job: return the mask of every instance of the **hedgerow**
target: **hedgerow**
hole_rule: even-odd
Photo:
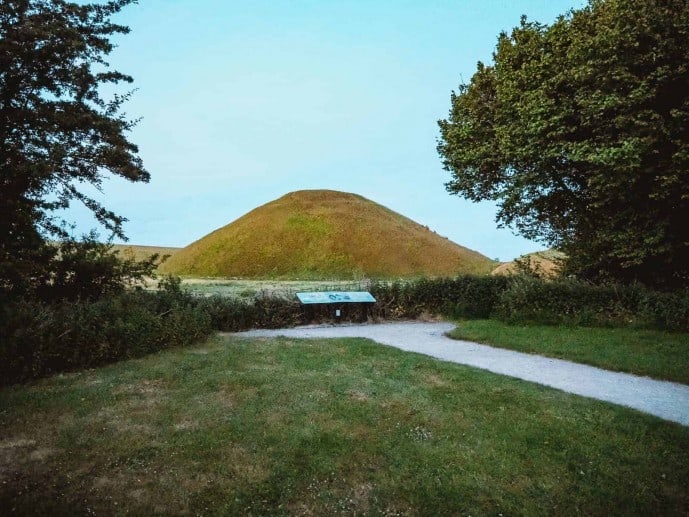
[[[197,310],[209,316],[213,328],[217,330],[233,332],[257,328],[278,328],[295,326],[303,322],[301,309],[299,303],[295,300],[291,300],[276,296],[261,296],[249,301],[241,299],[232,298],[216,295],[211,297],[198,299],[196,305]]]
[[[383,319],[415,318],[425,313],[438,314],[453,317],[486,318],[493,313],[503,291],[507,288],[509,281],[507,277],[495,276],[479,276],[463,275],[455,278],[421,279],[410,282],[378,283],[371,284],[371,292],[377,300],[374,310],[376,316]]]
[[[254,328],[279,328],[314,322],[411,319],[426,315],[441,315],[452,318],[496,318],[511,323],[527,323],[594,326],[632,326],[689,332],[689,291],[656,292],[637,285],[596,285],[572,279],[545,280],[525,275],[516,277],[460,276],[455,278],[423,279],[406,282],[373,282],[369,289],[378,302],[371,307],[342,304],[340,317],[334,317],[334,306],[301,306],[296,299],[263,294],[250,300],[218,296],[196,297],[180,289],[179,279],[169,278],[161,281],[162,291],[129,290],[98,298],[41,302],[31,298],[0,302],[0,384],[9,384],[64,371],[93,367],[119,360],[138,357],[167,348],[190,345],[208,336],[213,330],[238,331]]]
[[[596,284],[574,279],[562,279],[546,281],[528,276],[511,278],[507,289],[502,292],[493,316],[511,323],[533,323],[557,325],[606,326],[631,326],[676,331],[689,331],[689,289],[672,292],[661,292],[652,290],[637,284],[626,285],[616,284]]]
[[[94,300],[66,300],[50,303],[29,299],[14,300],[0,305],[0,383],[8,384],[71,370],[95,367],[114,361],[138,357],[167,348],[192,344],[212,333],[211,318],[205,311],[199,310],[193,298],[181,292],[169,291],[154,292],[130,291]]]
[[[596,285],[572,279],[562,279],[550,282],[528,276],[513,278],[508,288],[502,294],[496,308],[496,316],[508,322],[530,322],[555,325],[566,324],[588,326],[610,326],[634,324],[638,325],[643,324],[644,317],[639,310],[646,291],[638,285],[626,286],[614,285]]]

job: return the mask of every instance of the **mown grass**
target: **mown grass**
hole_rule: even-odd
[[[0,391],[0,507],[21,514],[135,513],[254,515],[313,515],[650,514],[686,514],[689,509],[689,429],[626,409],[462,366],[444,363],[358,339],[303,341],[284,339],[245,340],[218,338],[200,347],[166,352],[97,370],[61,376]]]
[[[607,369],[689,384],[689,334],[629,328],[600,328],[530,325],[512,325],[492,320],[466,320],[458,322],[457,328],[448,335],[453,338],[478,342],[509,349],[579,362]]]

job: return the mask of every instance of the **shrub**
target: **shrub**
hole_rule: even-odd
[[[424,313],[441,314],[453,317],[488,317],[493,313],[503,291],[507,288],[509,280],[505,277],[478,276],[464,275],[453,278],[423,279],[409,282],[375,283],[371,286],[371,292],[377,300],[374,310],[375,316],[385,319],[414,318]]]
[[[171,291],[154,292],[130,291],[102,298],[95,301],[61,301],[48,304],[34,300],[21,300],[3,303],[1,309],[0,331],[3,337],[0,347],[0,382],[7,384],[69,370],[93,367],[118,360],[142,356],[162,349],[191,344],[209,335],[212,329],[210,315],[196,308],[192,298],[183,293]]]
[[[111,244],[98,242],[98,236],[94,231],[78,240],[70,238],[57,242],[45,243],[40,268],[36,258],[31,265],[33,272],[25,271],[22,278],[0,283],[0,296],[17,299],[22,297],[51,302],[62,300],[97,299],[103,296],[119,293],[135,285],[143,283],[145,278],[155,276],[155,269],[160,262],[166,258],[154,254],[143,260],[138,261],[131,257],[121,257]],[[17,263],[10,267],[17,273]]]
[[[616,284],[596,285],[583,281],[572,279],[560,279],[553,281],[547,281],[527,276],[513,278],[509,287],[502,294],[496,312],[501,319],[514,323],[564,324],[588,326],[646,326],[650,323],[639,307],[647,292],[641,285],[622,285]]]
[[[370,290],[378,301],[373,310],[374,316],[381,319],[417,318],[425,313],[438,314],[458,318],[480,318],[497,317],[511,323],[533,323],[554,325],[611,326],[638,326],[680,331],[689,331],[689,290],[670,293],[653,291],[636,284],[629,285],[609,284],[598,285],[575,279],[544,280],[533,274],[524,274],[517,276],[460,276],[455,278],[423,279],[408,282],[374,283]]]
[[[207,314],[214,329],[233,332],[256,328],[276,328],[293,326],[301,322],[300,306],[297,302],[278,297],[263,296],[249,301],[240,299],[228,298],[217,295],[207,298],[199,299],[196,304],[197,309]]]
[[[657,328],[676,331],[689,331],[689,289],[675,292],[660,292],[650,291],[646,292],[641,302],[640,313],[644,318],[647,321]]]

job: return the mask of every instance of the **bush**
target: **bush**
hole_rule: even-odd
[[[560,279],[553,281],[544,281],[537,278],[524,276],[512,279],[508,288],[502,294],[496,311],[496,315],[507,322],[516,323],[562,324],[588,326],[626,326],[647,327],[679,331],[689,331],[689,290],[672,293],[654,291],[637,284],[628,285],[612,284],[597,285],[574,279]]]
[[[171,291],[154,292],[130,291],[92,301],[62,301],[49,304],[33,300],[22,300],[3,303],[1,309],[0,331],[3,337],[0,347],[0,382],[7,384],[69,370],[94,367],[118,360],[139,357],[163,349],[191,344],[209,335],[212,330],[210,315],[197,309],[192,298],[184,293]]]
[[[641,303],[640,314],[656,328],[678,331],[689,331],[689,289],[684,290],[671,293],[650,291],[646,293]]]
[[[689,331],[689,290],[670,293],[653,291],[638,284],[629,285],[611,284],[598,285],[574,279],[545,280],[533,274],[524,274],[517,276],[460,276],[456,278],[424,279],[408,282],[374,283],[370,290],[378,302],[372,310],[374,317],[381,319],[417,318],[425,313],[457,318],[483,318],[496,317],[511,323],[534,323],[552,325],[613,326],[627,326],[648,327],[678,331]]]
[[[196,308],[209,316],[213,328],[218,330],[235,332],[255,328],[277,328],[294,326],[302,322],[301,308],[298,302],[278,297],[263,296],[250,301],[219,296],[197,299]]]
[[[143,284],[146,278],[154,277],[157,265],[166,258],[154,254],[143,260],[137,260],[132,257],[122,257],[110,244],[98,242],[98,236],[94,231],[78,240],[70,237],[58,242],[44,243],[40,256],[35,256],[22,274],[12,279],[6,277],[21,273],[18,263],[0,264],[0,277],[4,277],[6,281],[0,281],[0,297],[14,299],[27,298],[49,302],[56,302],[62,300],[95,300],[102,297],[120,293],[133,286]]]
[[[454,278],[422,279],[410,282],[376,283],[371,286],[371,291],[377,302],[373,310],[376,317],[385,319],[416,318],[424,313],[439,314],[452,317],[488,318],[493,313],[503,291],[507,288],[509,281],[506,277],[492,276],[475,276],[465,275]]]

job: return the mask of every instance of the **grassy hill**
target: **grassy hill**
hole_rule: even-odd
[[[161,272],[187,276],[210,276],[256,278],[354,278],[363,276],[381,278],[454,275],[462,273],[488,274],[496,264],[481,254],[458,245],[401,215],[358,195],[328,190],[296,191],[253,210],[235,221],[211,233],[176,253],[160,267]]]
[[[553,278],[557,276],[559,271],[558,260],[564,259],[564,254],[554,250],[545,250],[543,251],[535,252],[521,256],[517,259],[524,265],[536,270],[540,276],[547,278]],[[490,273],[493,275],[510,275],[517,274],[520,268],[516,261],[511,261],[500,264]]]

